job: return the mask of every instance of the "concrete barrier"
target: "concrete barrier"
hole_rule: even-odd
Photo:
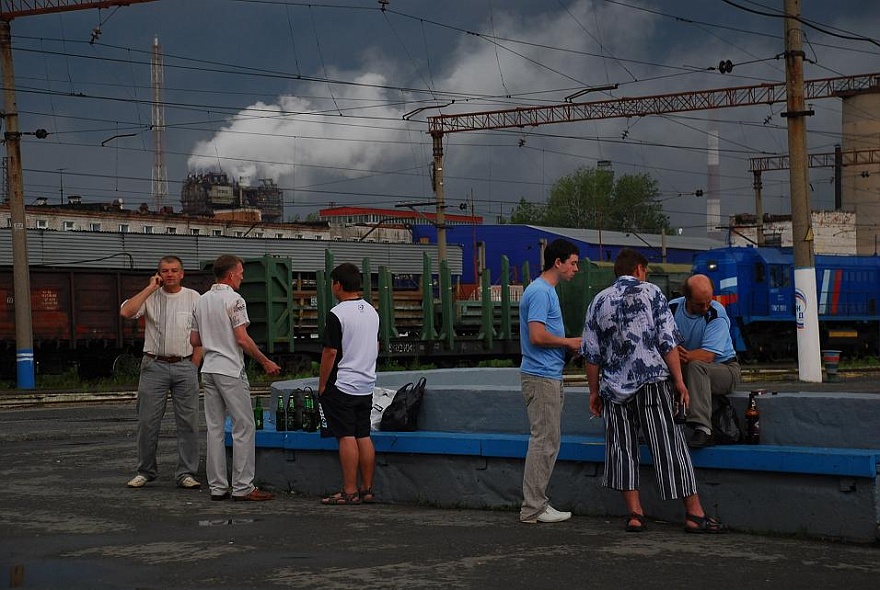
[[[715,446],[692,453],[704,507],[737,530],[796,534],[869,543],[880,539],[880,488],[876,472],[880,458],[880,435],[866,425],[879,423],[880,396],[866,394],[812,394],[779,393],[760,397],[762,445]],[[377,433],[374,439],[377,449],[376,489],[381,502],[425,502],[443,506],[516,509],[521,499],[522,462],[528,439],[528,426],[516,369],[454,369],[419,372],[384,373],[377,380],[381,387],[395,388],[426,375],[428,384],[417,433]],[[564,444],[548,491],[556,506],[582,514],[625,515],[625,508],[619,493],[601,487],[604,457],[603,421],[589,419],[587,388],[566,388],[563,424]],[[278,433],[266,430],[257,433],[257,475],[261,483],[314,496],[338,490],[340,478],[335,441],[307,432]],[[642,467],[642,496],[646,512],[652,517],[673,521],[683,521],[680,502],[664,502],[658,498],[651,467]],[[286,396],[299,387],[316,385],[316,379],[276,382],[272,387],[272,409],[279,395]],[[748,393],[739,392],[730,397],[742,417]],[[648,464],[651,458],[643,448],[643,460]]]

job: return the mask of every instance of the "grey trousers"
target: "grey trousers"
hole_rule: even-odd
[[[253,410],[251,404],[249,382],[245,374],[237,378],[219,374],[203,373],[204,402],[207,432],[206,469],[208,481],[212,495],[219,495],[228,492],[230,487],[227,469],[227,457],[225,441],[225,420],[227,412],[231,418],[233,447],[232,452],[232,495],[243,496],[254,490],[253,480],[255,475],[255,424]]]
[[[522,392],[526,406],[530,427],[530,437],[524,466],[523,483],[523,499],[520,515],[521,520],[533,520],[544,511],[549,502],[546,491],[560,449],[561,417],[564,397],[562,380],[549,379],[521,373]]]
[[[727,364],[693,361],[682,366],[683,377],[689,393],[690,401],[687,417],[687,422],[696,425],[703,426],[711,431],[712,396],[724,396],[734,391],[739,385],[741,377],[741,366],[736,362],[731,362]]]
[[[198,434],[199,414],[199,389],[197,368],[188,360],[172,363],[161,362],[145,355],[142,360],[138,389],[137,405],[138,427],[137,439],[138,459],[137,472],[150,480],[155,479],[158,473],[157,458],[157,446],[161,425],[166,409],[167,395],[170,389],[177,433],[178,460],[174,477],[178,481],[188,475],[194,475],[198,472],[200,455]]]

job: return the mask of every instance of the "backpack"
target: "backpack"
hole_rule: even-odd
[[[396,393],[392,402],[383,412],[379,430],[384,431],[392,431],[409,432],[418,430],[418,416],[424,396],[426,384],[426,380],[423,376],[415,385],[408,383],[401,387]]]

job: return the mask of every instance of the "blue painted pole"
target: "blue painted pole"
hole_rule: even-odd
[[[21,389],[35,389],[35,383],[34,353],[32,349],[19,349],[16,356],[17,368],[17,386]]]

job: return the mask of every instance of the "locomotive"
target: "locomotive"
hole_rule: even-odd
[[[797,350],[793,256],[791,248],[726,247],[694,254],[693,271],[707,275],[714,281],[715,299],[724,304],[731,320],[731,331],[735,347],[742,358],[774,361],[796,358]],[[820,347],[841,350],[847,357],[877,356],[880,337],[880,256],[866,256],[816,255],[815,260],[820,338]]]

